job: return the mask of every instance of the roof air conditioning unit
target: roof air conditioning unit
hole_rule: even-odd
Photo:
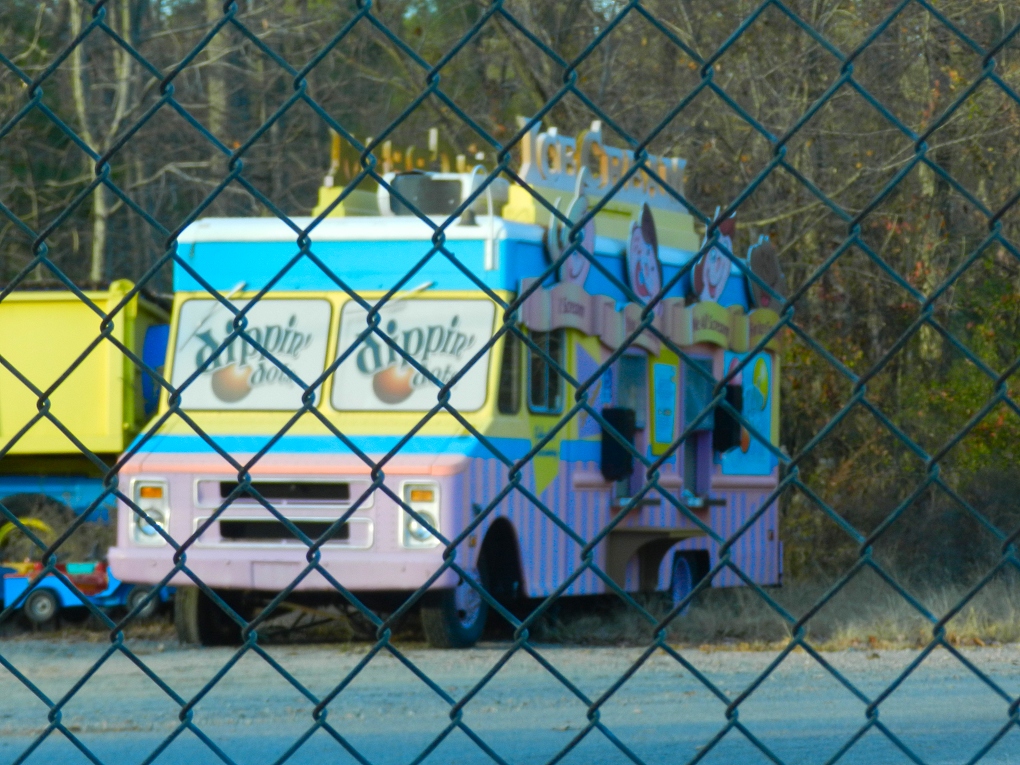
[[[472,193],[482,186],[485,175],[479,170],[471,173],[412,172],[384,174],[383,179],[397,194],[392,194],[389,188],[380,185],[377,191],[380,214],[384,216],[416,215],[414,209],[428,217],[443,217],[451,215]],[[509,196],[509,183],[504,178],[495,178],[475,199],[469,209],[477,215],[488,215],[491,209],[493,215],[499,215]]]

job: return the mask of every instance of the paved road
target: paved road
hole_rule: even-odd
[[[882,706],[879,719],[927,763],[966,763],[1007,721],[1008,705],[945,651],[931,656]],[[656,654],[601,708],[601,720],[627,748],[646,763],[680,763],[696,756],[725,725],[724,705],[670,657]],[[790,763],[825,763],[865,722],[865,706],[805,654],[794,654],[740,707],[739,720],[781,760]],[[518,654],[466,707],[463,720],[507,763],[545,763],[584,728],[586,708],[531,657]],[[328,719],[372,764],[410,763],[448,723],[448,706],[395,658],[379,654],[330,706]],[[259,764],[275,762],[310,725],[312,705],[258,656],[247,655],[196,708],[194,720],[234,762]],[[179,709],[127,659],[115,655],[66,706],[62,720],[105,763],[142,762],[175,727]],[[101,644],[17,640],[0,642],[0,654],[54,698],[62,696],[104,650]],[[138,642],[140,659],[184,697],[194,694],[233,655],[229,650],[181,648]],[[592,699],[598,696],[635,661],[636,649],[540,647],[541,654]],[[14,761],[46,726],[46,708],[8,672],[0,670],[0,764]],[[272,646],[269,653],[315,694],[324,695],[364,658],[364,647]],[[464,652],[408,650],[407,656],[457,699],[502,656],[505,647],[492,645]],[[916,654],[908,651],[849,651],[824,655],[870,697],[879,693]],[[775,655],[749,652],[704,652],[694,649],[683,655],[733,698],[767,666]],[[988,672],[1013,699],[1020,691],[1020,646],[968,649],[965,656]],[[862,737],[840,762],[880,765],[909,762],[885,737],[873,729]],[[602,733],[594,730],[563,762],[589,765],[629,762]],[[492,761],[464,734],[456,730],[425,761],[429,763],[484,763]],[[314,734],[291,758],[290,763],[354,763],[340,745],[320,731]],[[734,729],[702,761],[717,765],[768,762]],[[161,765],[220,762],[198,738],[186,731],[155,761]],[[26,761],[50,764],[87,762],[67,740],[55,734]],[[1020,763],[1020,730],[1015,726],[981,762]]]

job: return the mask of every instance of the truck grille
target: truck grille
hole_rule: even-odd
[[[288,482],[256,481],[251,484],[252,488],[268,501],[274,501],[295,503],[308,502],[347,502],[350,498],[350,484],[345,482]],[[221,481],[219,485],[220,497],[225,498],[238,488],[238,481]],[[240,497],[251,498],[249,492],[244,492]]]
[[[220,537],[225,542],[300,541],[280,520],[229,519],[219,521]],[[326,520],[319,521],[291,520],[292,524],[309,538],[315,540],[325,533],[333,522]],[[349,540],[350,532],[348,524],[344,523],[330,536],[330,541]]]

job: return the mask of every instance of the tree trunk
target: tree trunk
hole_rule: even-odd
[[[113,54],[114,96],[104,135],[101,127],[93,125],[92,110],[97,109],[102,113],[101,92],[86,81],[88,73],[82,45],[76,45],[71,54],[71,90],[81,137],[97,154],[102,154],[115,138],[128,111],[133,72],[131,56],[119,48]],[[93,286],[98,286],[104,279],[106,268],[106,254],[108,235],[108,222],[111,212],[107,189],[99,184],[92,193],[92,235],[89,280]],[[108,3],[111,25],[125,36],[130,36],[132,21],[129,3]],[[69,0],[71,34],[76,37],[81,32],[83,8],[81,0]]]
[[[222,61],[226,55],[228,44],[225,27],[210,40],[206,50],[208,65],[206,69],[206,84],[208,104],[207,126],[210,132],[223,142],[228,143],[225,131],[228,96],[226,83],[223,73]],[[206,20],[211,26],[223,18],[223,0],[206,0]],[[216,176],[220,176],[225,172],[226,162],[223,154],[214,148],[210,166]],[[220,178],[216,177],[213,182],[218,182]]]
[[[102,278],[105,267],[105,256],[107,233],[107,221],[109,213],[104,187],[100,185],[92,193],[93,220],[89,280],[93,286],[98,285]],[[99,150],[91,126],[86,90],[84,57],[81,45],[74,47],[71,56],[71,75],[72,93],[81,136],[86,143],[95,150]],[[72,35],[77,36],[82,30],[82,6],[79,0],[70,0],[70,19]]]
[[[90,274],[89,280],[95,288],[103,281],[105,266],[105,256],[107,237],[107,224],[109,216],[109,209],[106,186],[100,185],[92,192],[93,211],[92,240]]]

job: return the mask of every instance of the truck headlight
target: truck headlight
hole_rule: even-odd
[[[160,545],[167,544],[157,529],[157,526],[165,532],[168,527],[169,517],[168,486],[166,482],[145,480],[134,483],[133,499],[138,508],[142,510],[149,519],[144,518],[133,509],[130,510],[132,518],[131,522],[132,536],[136,543],[150,545]]]
[[[412,509],[432,528],[439,532],[439,489],[436,483],[408,483],[403,486],[403,500]],[[415,548],[434,547],[440,543],[428,528],[402,509],[401,513],[403,517],[401,542],[404,547]]]

